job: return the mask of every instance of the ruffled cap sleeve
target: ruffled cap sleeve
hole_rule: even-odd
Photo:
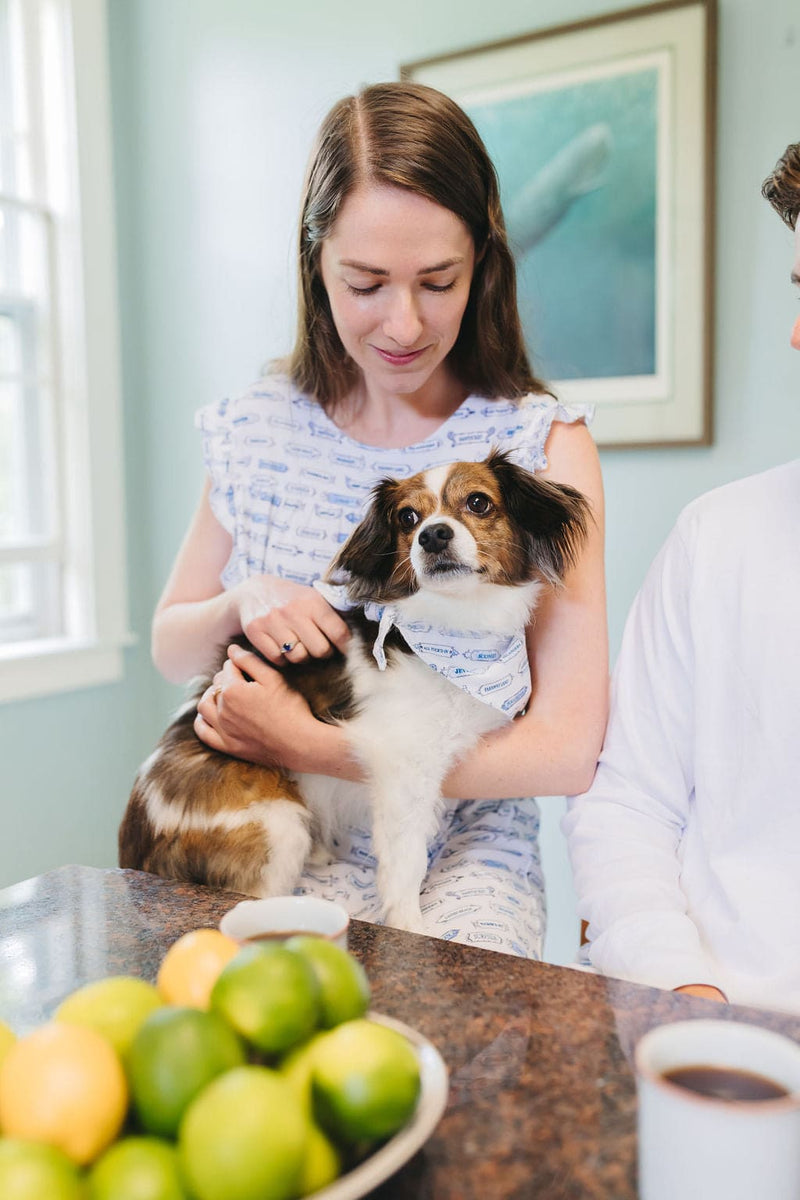
[[[507,450],[518,464],[532,471],[544,471],[548,465],[544,448],[553,423],[558,421],[570,424],[582,421],[589,425],[594,416],[594,406],[587,404],[566,405],[548,396],[530,394],[513,406],[511,417],[497,442],[502,449]]]
[[[195,426],[201,431],[203,460],[205,468],[211,480],[210,503],[213,513],[227,531],[233,534],[235,513],[234,494],[234,460],[235,454],[234,431],[234,415],[235,403],[226,398],[200,409],[195,416]]]

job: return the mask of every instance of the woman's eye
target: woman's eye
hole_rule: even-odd
[[[492,502],[488,496],[480,492],[476,492],[469,495],[466,501],[466,505],[470,512],[479,515],[486,515],[493,507]]]
[[[438,285],[428,282],[423,285],[427,290],[436,293],[445,293],[451,290],[455,287],[455,279],[449,283],[442,285]]]
[[[346,282],[346,287],[349,293],[359,296],[368,296],[377,292],[381,284],[377,283],[366,287],[357,287]]]
[[[405,507],[398,512],[398,521],[401,527],[405,531],[409,531],[414,528],[419,521],[419,515],[412,507]]]

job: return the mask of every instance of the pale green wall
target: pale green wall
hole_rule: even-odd
[[[123,336],[132,621],[141,645],[128,655],[129,683],[0,710],[0,750],[4,764],[5,836],[0,847],[0,885],[65,860],[112,864],[115,828],[135,764],[146,753],[179,693],[156,681],[146,656],[147,621],[201,486],[199,446],[191,425],[195,408],[251,381],[265,359],[286,349],[292,326],[292,242],[302,169],[314,128],[331,101],[367,81],[395,77],[402,61],[604,12],[603,0],[407,1],[399,7],[358,0],[339,5],[313,0],[287,5],[255,0],[109,0]],[[720,33],[717,229],[716,442],[710,449],[603,452],[609,514],[608,567],[612,643],[617,646],[625,613],[649,561],[685,501],[711,486],[795,455],[800,447],[800,355],[794,362],[787,341],[797,302],[788,282],[791,237],[759,197],[760,182],[788,141],[800,138],[800,25],[795,0],[721,0]],[[569,956],[577,927],[557,824],[560,802],[549,801],[544,838],[551,913],[550,953],[558,960]]]

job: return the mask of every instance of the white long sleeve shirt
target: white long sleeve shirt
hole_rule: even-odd
[[[610,722],[595,781],[587,794],[571,799],[562,825],[568,838],[581,916],[589,920],[589,962],[603,973],[666,988],[693,983],[715,984],[734,1002],[800,1011],[800,461],[715,489],[687,507],[652,566],[631,611],[614,677]]]

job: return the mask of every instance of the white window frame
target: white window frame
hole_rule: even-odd
[[[0,703],[112,682],[123,677],[123,648],[134,641],[128,630],[123,471],[122,411],[107,26],[105,0],[51,0],[62,6],[71,29],[72,55],[68,81],[74,96],[74,123],[77,158],[70,195],[55,227],[58,331],[58,393],[56,427],[62,465],[61,504],[67,634],[57,637],[0,644]],[[15,551],[9,547],[0,559],[8,561]]]

